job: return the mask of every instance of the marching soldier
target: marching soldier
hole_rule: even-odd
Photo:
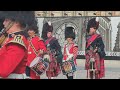
[[[60,73],[61,72],[60,65],[62,61],[62,54],[61,47],[58,42],[58,40],[54,37],[52,36],[53,32],[53,27],[50,21],[48,22],[47,22],[43,25],[42,38],[44,39],[46,47],[47,47],[47,53],[49,54],[50,58],[49,67],[47,71],[46,70],[46,74],[48,78],[49,79],[50,79],[54,77],[57,77]]]
[[[8,35],[6,40],[5,41],[5,42],[0,49],[0,77],[4,78],[17,79],[23,79],[27,76],[25,76],[25,71],[27,59],[27,50],[28,46],[27,39],[27,34],[25,32],[26,27],[30,25],[33,21],[35,18],[34,12],[32,11],[3,11],[3,15],[5,19],[3,23],[5,29],[4,29],[5,31]]]
[[[26,75],[32,79],[40,79],[40,75],[39,77],[32,69],[29,68],[31,67],[29,67],[31,63],[36,57],[44,54],[45,51],[46,53],[46,47],[43,40],[36,34],[40,33],[38,31],[38,27],[36,23],[35,23],[31,26],[29,26],[28,31],[29,36],[28,41],[29,42],[28,51],[27,64],[26,71]]]
[[[71,60],[74,62],[69,64],[71,64],[70,68],[71,67],[72,67],[72,71],[71,69],[70,73],[66,73],[67,79],[73,79],[74,73],[74,71],[77,71],[75,70],[73,70],[76,69],[76,67],[74,67],[74,69],[73,69],[72,65],[73,66],[76,66],[77,65],[76,60],[78,49],[78,48],[77,44],[74,43],[75,35],[74,28],[72,27],[66,27],[65,30],[65,40],[67,40],[67,43],[64,47],[63,60],[63,62],[68,61],[68,63],[70,59]],[[64,66],[63,68],[65,68]]]
[[[99,22],[98,19],[100,18],[96,17],[98,18],[93,18],[90,20],[89,21],[87,27],[87,32],[88,34],[86,38],[86,48],[85,52],[86,50],[85,54],[86,52],[85,58],[86,56],[85,68],[87,71],[87,78],[89,73],[89,77],[92,79],[93,79],[95,75],[95,79],[99,79],[105,76],[104,63],[105,52],[104,49],[104,45],[101,35],[96,32],[99,26]]]

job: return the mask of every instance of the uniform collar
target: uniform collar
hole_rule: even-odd
[[[8,34],[8,37],[11,38],[12,38],[16,35],[25,35],[25,32],[23,31],[20,31],[16,32]]]

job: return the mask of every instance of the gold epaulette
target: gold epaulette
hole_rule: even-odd
[[[23,40],[23,36],[21,35],[15,35],[14,38],[8,43],[15,43],[23,46],[23,48],[24,46],[26,50],[27,49],[25,44]]]

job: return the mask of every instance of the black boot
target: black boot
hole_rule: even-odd
[[[94,75],[94,72],[92,71],[88,72],[90,73],[90,79],[93,79]]]
[[[73,79],[73,76],[69,76],[68,79]]]
[[[27,65],[26,67],[26,71],[25,69],[26,76],[30,77],[30,69]]]
[[[67,79],[73,79],[73,76],[70,76],[66,75],[67,77]]]

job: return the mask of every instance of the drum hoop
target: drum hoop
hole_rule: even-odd
[[[76,70],[76,66],[74,71],[73,68],[72,62],[75,66],[75,64],[73,60],[71,60],[63,62],[62,67],[62,71],[64,71],[63,73],[64,75],[75,72]],[[66,72],[65,72],[64,68],[63,64],[64,66],[66,62],[69,63],[72,69],[70,71]]]
[[[42,75],[47,71],[49,67],[49,63],[44,61],[42,58],[40,61],[39,59],[39,62],[31,67],[30,67],[38,76]],[[44,71],[42,70],[39,71],[43,73],[39,75],[39,74],[32,68],[38,64],[38,63],[42,63],[42,65],[46,68]],[[46,67],[45,63],[46,65],[47,63],[47,69]]]

